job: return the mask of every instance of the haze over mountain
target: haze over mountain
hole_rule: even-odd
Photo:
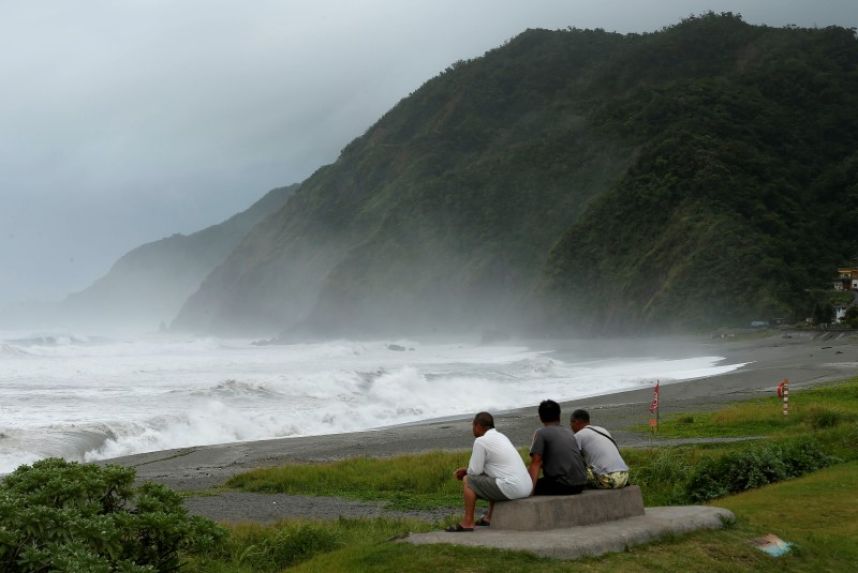
[[[619,330],[644,326],[697,327],[742,321],[762,315],[802,312],[804,289],[826,283],[830,269],[858,247],[851,225],[857,206],[855,168],[858,139],[858,43],[853,30],[752,27],[737,16],[707,14],[655,33],[622,35],[599,30],[527,31],[481,58],[455,64],[401,102],[343,150],[338,160],[307,178],[286,208],[256,227],[188,300],[173,325],[178,328],[210,332],[308,329],[315,332],[419,332],[554,323]]]
[[[169,323],[187,298],[198,289],[202,281],[239,243],[254,226],[283,207],[298,185],[272,189],[247,209],[222,222],[188,235],[177,234],[139,246],[118,259],[107,274],[82,291],[67,296],[62,302],[51,304],[28,303],[7,309],[0,317],[0,328],[60,327],[69,329],[92,328],[155,330]]]

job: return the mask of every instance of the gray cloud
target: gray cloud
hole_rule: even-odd
[[[400,99],[454,61],[479,55],[527,28],[599,27],[623,32],[653,30],[708,9],[741,12],[749,22],[775,24],[858,26],[858,5],[852,0],[780,1],[532,0],[318,1],[109,0],[24,2],[0,0],[0,166],[0,300],[57,298],[94,280],[118,256],[137,244],[177,232],[189,232],[218,221],[243,208],[269,188],[303,179],[318,167],[335,159],[339,150]]]

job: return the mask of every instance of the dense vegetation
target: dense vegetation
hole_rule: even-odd
[[[165,573],[177,570],[183,561],[182,552],[209,550],[221,542],[225,532],[208,520],[187,516],[180,496],[164,486],[149,484],[133,488],[134,470],[117,466],[103,467],[66,462],[58,459],[48,459],[18,469],[0,482],[0,570],[6,573],[35,573],[51,571],[102,573]]]
[[[858,41],[853,30],[773,28],[749,25],[733,14],[706,14],[651,34],[620,35],[597,30],[529,30],[479,59],[457,63],[406,98],[343,150],[338,160],[307,179],[285,210],[257,227],[184,307],[176,324],[192,328],[289,327],[299,323],[329,332],[346,329],[421,329],[506,326],[545,317],[553,324],[617,330],[639,327],[701,327],[744,322],[752,318],[807,317],[814,302],[805,289],[828,285],[833,268],[858,252],[858,235],[852,231],[858,208]]]
[[[853,31],[833,28],[822,30],[776,29],[748,26],[733,16],[703,16],[656,34],[634,39],[631,58],[620,58],[608,71],[603,87],[625,95],[608,99],[594,112],[606,130],[625,134],[639,142],[637,161],[617,187],[600,197],[556,248],[549,264],[550,285],[568,311],[603,325],[670,323],[708,325],[758,318],[810,316],[813,301],[805,289],[827,285],[835,267],[858,253],[858,236],[854,231],[858,203],[858,45]]]

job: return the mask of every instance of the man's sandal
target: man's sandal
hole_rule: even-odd
[[[482,517],[476,521],[475,522],[475,526],[490,526],[490,521],[486,520],[484,515],[483,517]]]
[[[445,529],[446,532],[474,532],[474,527],[468,528],[464,527],[459,523],[450,526]]]

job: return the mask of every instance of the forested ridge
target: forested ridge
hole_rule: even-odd
[[[634,57],[613,69],[617,82],[605,81],[624,96],[607,99],[593,113],[605,130],[625,135],[637,142],[638,159],[619,184],[600,197],[554,248],[546,270],[548,289],[568,314],[601,329],[635,326],[715,326],[778,317],[797,320],[810,315],[808,288],[829,286],[834,268],[858,254],[858,43],[852,30],[832,28],[821,30],[777,29],[749,26],[735,17],[705,15],[659,33],[635,39]]]
[[[623,35],[597,30],[527,31],[478,59],[456,63],[406,98],[343,150],[338,160],[308,178],[281,212],[258,225],[185,305],[175,325],[200,330],[307,328],[325,332],[386,330],[407,331],[522,326],[538,329],[558,326],[613,331],[653,327],[699,328],[773,316],[797,316],[806,311],[806,289],[826,284],[835,266],[858,251],[853,227],[858,218],[858,43],[853,30],[752,27],[733,14],[706,14],[651,34]]]

